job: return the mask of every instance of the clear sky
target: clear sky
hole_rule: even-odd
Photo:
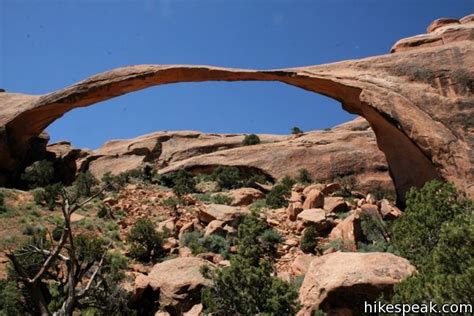
[[[430,22],[438,17],[460,17],[474,12],[474,0],[314,0],[310,1],[248,0],[84,0],[0,0],[0,87],[12,92],[43,94],[76,82],[96,73],[118,67],[137,64],[202,64],[231,67],[268,69],[310,65],[371,56],[386,53],[395,41],[401,38],[423,33]],[[132,137],[159,130],[198,130],[206,132],[231,132],[287,134],[293,125],[308,130],[330,127],[349,120],[353,117],[342,110],[340,104],[327,98],[279,83],[244,82],[240,83],[189,83],[155,87],[110,100],[88,108],[71,111],[48,128],[52,141],[69,140],[77,147],[97,148],[106,140]]]

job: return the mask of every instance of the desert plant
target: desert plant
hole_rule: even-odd
[[[3,191],[0,191],[0,215],[1,213],[5,213],[7,212],[7,208],[5,204],[5,195]]]
[[[318,232],[314,226],[309,226],[304,230],[302,238],[300,245],[301,250],[306,253],[315,253],[316,249],[317,243]]]
[[[298,174],[297,179],[296,177],[297,182],[304,184],[309,184],[313,181],[309,172],[307,169],[300,169]]]
[[[96,179],[91,173],[90,171],[85,171],[87,172],[81,172],[77,177],[73,184],[73,186],[77,196],[86,197],[87,197],[93,194],[93,189],[97,184],[98,186],[98,182]]]
[[[141,218],[136,221],[128,233],[127,240],[130,244],[130,248],[129,253],[130,257],[134,258],[140,261],[147,262],[152,261],[156,259],[161,256],[163,251],[162,246],[163,241],[161,235],[156,231],[153,223],[149,219]]]
[[[291,188],[283,184],[277,184],[267,193],[266,198],[266,205],[271,208],[279,208],[288,206],[288,196],[289,198]]]
[[[26,168],[24,172],[21,176],[21,179],[28,183],[30,188],[43,187],[52,183],[54,179],[55,173],[53,163],[49,161],[45,160],[35,162],[31,165]]]
[[[176,195],[180,196],[191,193],[195,192],[196,190],[195,188],[196,182],[192,175],[188,172],[186,170],[180,169],[176,174],[173,180],[173,191]]]
[[[474,270],[474,205],[473,201],[457,191],[452,184],[444,183],[437,181],[430,181],[420,190],[411,189],[406,197],[407,207],[403,216],[393,224],[393,241],[401,255],[406,257],[418,267],[418,273],[395,286],[395,294],[391,302],[405,302],[409,303],[430,301],[439,304],[445,303],[458,304],[472,301]]]
[[[341,186],[341,192],[338,192],[341,196],[348,197],[352,196],[352,192],[356,187],[358,183],[357,178],[353,175],[347,175],[349,176],[338,177],[334,179],[335,182],[340,184]]]
[[[216,204],[231,205],[233,201],[233,198],[229,196],[222,194],[215,194],[211,196],[210,200],[211,202]]]
[[[255,145],[260,143],[260,139],[257,135],[253,134],[248,134],[250,135],[245,135],[244,139],[243,139],[242,143],[244,146]]]
[[[240,171],[237,167],[227,166],[219,166],[213,170],[212,177],[218,184],[221,189],[232,189],[237,188],[241,186],[241,178]]]
[[[298,135],[298,134],[302,134],[303,132],[300,128],[295,126],[295,128],[294,126],[291,130],[291,134]]]
[[[193,254],[197,254],[207,252],[211,252],[220,254],[224,256],[224,257],[228,257],[229,244],[225,238],[217,235],[203,236],[200,232],[196,231],[192,231],[184,234],[180,242],[182,245],[190,248]]]
[[[84,236],[74,234],[71,224],[71,216],[79,209],[83,207],[98,195],[95,195],[80,203],[72,203],[64,189],[61,194],[63,201],[60,205],[63,213],[64,227],[57,242],[49,241],[44,230],[34,234],[28,242],[15,251],[11,250],[6,254],[12,265],[10,276],[22,289],[23,300],[26,304],[21,306],[29,309],[27,314],[53,315],[73,315],[79,307],[84,308],[93,307],[98,309],[104,314],[114,313],[114,309],[107,309],[107,305],[100,301],[109,301],[115,299],[115,294],[111,289],[117,288],[119,276],[113,274],[117,267],[112,268],[113,263],[109,260],[110,256],[108,250],[111,244],[95,236]],[[60,266],[68,267],[59,274]]]
[[[220,315],[253,315],[257,314],[282,315],[291,315],[296,313],[297,307],[297,292],[294,287],[274,276],[272,261],[277,242],[281,240],[275,233],[271,232],[267,224],[255,214],[247,216],[239,227],[237,240],[238,254],[231,257],[231,267],[213,270],[207,269],[202,272],[204,276],[212,279],[212,286],[204,289],[202,293],[202,301],[206,313],[214,313]]]
[[[61,193],[64,188],[63,187],[60,183],[55,183],[57,184],[47,185],[43,188],[38,188],[33,191],[33,195],[35,203],[41,205],[43,204],[47,206],[49,210],[54,210],[57,200],[60,196]]]

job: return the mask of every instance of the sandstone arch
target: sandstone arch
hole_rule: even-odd
[[[472,193],[473,187],[472,163],[474,86],[474,22],[470,18],[461,23],[439,26],[425,43],[417,37],[413,42],[406,39],[396,44],[392,51],[397,53],[358,60],[315,66],[265,71],[222,68],[205,66],[161,65],[143,65],[120,68],[99,74],[66,88],[45,95],[35,96],[0,92],[0,163],[3,182],[13,179],[32,156],[32,148],[42,143],[38,137],[47,126],[67,112],[75,108],[88,106],[120,95],[158,85],[183,82],[220,81],[278,81],[327,96],[340,101],[344,109],[367,118],[376,135],[379,148],[385,153],[399,198],[412,186],[420,186],[430,179],[443,178]],[[442,40],[433,41],[437,36]]]

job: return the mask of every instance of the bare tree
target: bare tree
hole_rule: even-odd
[[[65,298],[60,308],[51,315],[57,316],[72,315],[74,310],[78,305],[80,300],[86,297],[90,291],[98,288],[102,285],[103,279],[101,275],[101,271],[108,251],[111,245],[110,243],[104,246],[100,258],[84,264],[78,259],[78,250],[75,244],[75,237],[71,225],[71,215],[75,212],[83,207],[104,191],[102,189],[82,202],[73,202],[67,191],[63,189],[61,194],[63,202],[61,206],[62,213],[64,220],[64,226],[59,240],[55,245],[51,238],[51,249],[45,249],[41,246],[29,245],[20,250],[24,253],[35,253],[44,255],[45,259],[38,271],[32,277],[28,272],[25,267],[18,258],[18,253],[11,250],[6,254],[18,276],[18,280],[22,283],[27,291],[38,311],[43,316],[48,316],[52,313],[48,309],[48,303],[42,288],[43,281],[47,276],[48,272],[56,266],[58,261],[62,261],[66,269],[65,277],[60,281],[64,287]]]

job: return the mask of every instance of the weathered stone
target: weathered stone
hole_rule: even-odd
[[[341,197],[325,197],[324,200],[324,209],[325,209],[327,213],[343,213],[349,211],[348,206],[344,199]]]
[[[205,223],[209,223],[214,220],[229,221],[249,212],[248,208],[236,207],[231,206],[216,204],[210,204],[206,205],[199,209],[198,216],[199,220]]]
[[[320,191],[316,189],[313,189],[307,194],[305,200],[303,204],[303,208],[304,210],[308,209],[323,208],[324,206],[324,194]]]
[[[303,307],[301,312],[310,314],[317,309],[328,311],[335,309],[346,308],[356,311],[363,311],[364,301],[373,301],[378,299],[381,294],[391,291],[394,285],[400,282],[415,272],[415,267],[410,264],[408,260],[389,253],[363,253],[337,252],[312,259],[299,293],[300,301]]]

